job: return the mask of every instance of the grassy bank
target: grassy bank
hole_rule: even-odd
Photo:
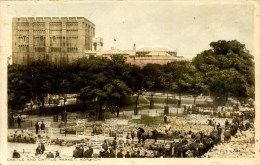
[[[148,115],[143,115],[142,114],[141,119],[132,119],[128,122],[138,124],[152,125],[156,125],[164,123],[163,122],[163,117],[159,116],[155,117],[147,116]]]

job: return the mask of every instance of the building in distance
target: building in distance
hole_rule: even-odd
[[[112,55],[123,55],[126,59],[126,63],[135,64],[139,66],[143,66],[149,63],[154,63],[163,65],[173,61],[190,61],[190,59],[185,58],[181,56],[177,56],[177,51],[170,50],[169,48],[160,48],[156,47],[148,48],[142,48],[136,51],[136,47],[135,43],[133,46],[133,50],[120,50],[112,47],[110,50],[103,50],[103,39],[99,37],[100,38],[93,38],[92,41],[94,41],[92,50],[86,50],[85,53],[86,57],[94,56],[97,57],[106,58],[110,59]]]
[[[14,64],[21,64],[25,65],[37,60],[46,60],[58,65],[70,63],[76,59],[80,58],[85,56],[85,50],[92,50],[92,39],[95,35],[95,25],[84,17],[21,17],[19,18],[13,18],[12,25],[12,60]]]

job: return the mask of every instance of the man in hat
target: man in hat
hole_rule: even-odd
[[[21,128],[21,123],[22,119],[20,115],[20,113],[17,118],[18,129],[19,128]]]
[[[81,158],[83,157],[84,150],[83,145],[80,145],[78,152],[79,151],[78,153],[80,159]]]
[[[43,120],[40,126],[41,130],[41,134],[42,133],[44,132],[45,134],[45,124]]]
[[[75,158],[79,158],[79,147],[77,146],[73,152],[73,157]]]
[[[125,158],[130,158],[131,157],[129,151],[127,151],[125,155]]]
[[[38,121],[36,121],[35,126],[36,134],[40,133],[39,132],[39,125]]]
[[[20,155],[15,149],[12,156],[12,158],[20,158]]]
[[[120,150],[117,154],[117,158],[123,158],[123,153],[122,152],[123,150],[121,148]]]

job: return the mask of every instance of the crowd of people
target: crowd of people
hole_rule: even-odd
[[[214,119],[209,119],[208,124],[213,127],[211,132],[200,131],[196,132],[190,131],[186,133],[181,134],[170,142],[170,147],[165,147],[169,144],[165,143],[161,143],[160,145],[152,145],[147,149],[153,153],[148,155],[146,152],[141,153],[140,151],[143,147],[138,148],[123,152],[123,148],[118,147],[119,142],[115,137],[113,141],[109,142],[105,139],[102,145],[102,150],[100,150],[99,154],[94,156],[93,152],[90,152],[88,148],[85,152],[83,146],[78,147],[73,151],[73,157],[79,157],[88,158],[92,157],[111,158],[124,158],[122,157],[129,158],[156,157],[180,157],[184,158],[189,157],[200,157],[209,151],[215,146],[221,143],[228,143],[231,141],[231,137],[236,135],[238,131],[242,132],[247,130],[251,127],[247,124],[248,122],[244,125],[243,118],[234,117],[230,123],[227,119],[224,125],[222,125]],[[137,138],[137,144],[145,144],[147,138],[152,138],[146,136],[148,135],[143,133],[146,131],[142,128],[138,128],[137,132],[132,131],[126,135],[125,146],[132,146],[134,149],[134,139]],[[154,140],[154,144],[157,144],[158,132],[155,128],[151,132]],[[79,154],[74,154],[75,153],[81,153]],[[86,152],[87,154],[82,154]]]
[[[104,140],[101,147],[102,147],[98,154],[94,152],[92,146],[87,146],[80,145],[75,147],[73,151],[72,157],[77,158],[132,158],[155,157],[179,157],[183,158],[190,157],[201,157],[215,146],[221,143],[230,143],[232,136],[236,135],[238,131],[246,131],[252,127],[253,120],[252,116],[246,121],[243,115],[233,115],[233,118],[230,122],[227,118],[222,126],[216,119],[208,119],[207,124],[212,127],[212,131],[207,132],[203,130],[196,132],[192,130],[181,133],[176,137],[176,136],[171,139],[167,139],[169,142],[158,142],[158,137],[159,133],[156,128],[151,130],[151,136],[148,136],[144,129],[140,127],[127,133],[124,141],[118,140],[116,134],[113,141]],[[45,132],[45,124],[43,120],[41,124],[37,121],[35,125],[36,134],[43,133]],[[40,155],[44,154],[45,150],[44,144],[39,144],[36,151],[35,155]],[[51,152],[45,153],[47,158],[55,158],[60,157],[58,151],[56,151],[55,155]],[[101,126],[93,125],[93,135],[99,134],[99,129],[101,129]],[[150,146],[145,148],[144,145],[149,138],[151,138],[155,141]],[[19,158],[20,154],[15,150],[13,152],[13,158]],[[163,118],[164,123],[167,124],[169,122],[166,115]],[[67,116],[65,111],[63,114],[63,120],[67,121],[66,120]],[[118,144],[124,143],[124,146],[128,146],[127,150]],[[149,150],[149,154],[145,151]]]

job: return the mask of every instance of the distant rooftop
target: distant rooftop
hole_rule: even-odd
[[[156,47],[152,48],[146,47],[148,48],[142,48],[137,51],[150,52],[173,52],[173,50],[171,50],[168,48],[161,48],[157,47],[156,49]]]
[[[85,21],[93,25],[94,27],[94,23],[93,23],[84,17],[13,17],[13,22],[32,22],[36,21],[37,22],[48,21],[52,22],[59,21],[66,21],[70,22],[79,21]]]

